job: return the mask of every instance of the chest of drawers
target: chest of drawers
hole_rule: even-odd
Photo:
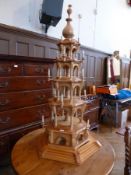
[[[88,96],[87,94],[86,103],[86,109],[84,115],[84,117],[85,121],[89,120],[90,124],[90,128],[91,130],[95,128],[98,128],[99,124],[99,113],[100,105],[100,101],[98,97],[99,96],[89,94]]]
[[[52,97],[51,83],[48,79],[48,68],[52,69],[54,61],[53,59],[37,58],[24,57],[14,56],[10,56],[0,55],[0,155],[4,154],[10,150],[15,142],[23,135],[32,130],[37,128],[41,126],[41,119],[43,115],[47,119],[50,115],[50,109],[48,105],[48,98]]]

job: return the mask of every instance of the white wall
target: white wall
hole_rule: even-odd
[[[61,36],[62,30],[66,23],[65,19],[67,15],[66,11],[68,4],[72,4],[73,8],[73,12],[72,16],[73,20],[72,24],[74,28],[75,38],[77,39],[79,34],[80,43],[86,46],[90,47],[107,52],[111,53],[115,50],[120,50],[121,56],[127,56],[128,58],[131,48],[131,33],[130,35],[131,27],[131,7],[127,6],[126,0],[76,0],[78,1],[70,0],[64,0],[63,12],[61,20],[56,27],[50,27],[48,31],[48,35],[53,37],[60,38]],[[39,22],[39,11],[41,7],[43,0],[0,0],[0,22],[5,24],[22,28],[36,32],[40,33],[44,33],[42,26]],[[78,30],[79,23],[78,14],[82,14],[82,18],[80,21],[80,32],[78,35]]]
[[[120,50],[121,55],[125,55],[129,56],[129,55],[131,48],[131,21],[131,7],[128,6],[126,2],[128,2],[125,0],[98,0],[98,12],[96,22],[96,30],[95,35],[96,33],[95,46],[96,48],[109,51],[109,52],[115,50]]]

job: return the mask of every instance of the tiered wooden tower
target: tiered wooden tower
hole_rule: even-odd
[[[70,4],[67,11],[68,14],[67,24],[63,30],[63,35],[64,39],[61,39],[58,44],[59,50],[59,55],[56,61],[56,71],[57,69],[56,77],[52,79],[54,97],[49,100],[49,102],[52,112],[52,120],[50,124],[47,128],[48,143],[45,147],[41,157],[46,158],[74,164],[80,164],[89,157],[100,148],[97,143],[94,139],[90,139],[88,131],[89,127],[89,123],[86,123],[83,119],[83,115],[85,108],[85,101],[81,99],[81,91],[82,91],[84,75],[81,74],[81,65],[83,61],[81,58],[81,60],[76,58],[76,53],[78,50],[80,45],[78,41],[72,38],[74,36],[72,27],[70,23],[73,20],[69,17],[72,12]]]

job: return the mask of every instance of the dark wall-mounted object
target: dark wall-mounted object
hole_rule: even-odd
[[[127,0],[128,5],[131,6],[131,0]]]
[[[40,23],[45,24],[45,33],[47,33],[48,27],[51,26],[56,26],[60,19],[61,19],[62,13],[63,4],[63,0],[43,0],[42,9],[40,10],[40,14],[39,19],[40,17]]]

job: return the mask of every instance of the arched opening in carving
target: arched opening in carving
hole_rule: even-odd
[[[69,98],[70,96],[70,87],[66,86],[68,85],[64,86],[64,85],[60,87],[60,94],[63,95],[64,98]]]
[[[63,68],[63,76],[67,77],[68,75],[69,77],[69,70],[70,72],[69,66],[65,65]]]
[[[61,136],[57,137],[57,138],[55,142],[55,144],[60,145],[66,145],[66,141],[67,142],[65,137]]]
[[[79,109],[81,108],[77,109],[77,117],[80,119],[83,113],[81,109]]]
[[[82,133],[80,133],[77,138],[78,142],[80,142],[84,140],[84,134]]]
[[[74,90],[73,91],[73,95],[75,96],[79,96],[80,94],[80,87],[79,86],[75,86]]]
[[[79,70],[78,66],[74,66],[73,71],[73,76],[79,77],[78,76],[78,70]]]
[[[70,55],[70,48],[66,47],[66,49],[65,49],[67,57],[71,56]]]
[[[59,69],[60,71],[59,65],[56,66],[57,72],[57,78],[59,75]]]

